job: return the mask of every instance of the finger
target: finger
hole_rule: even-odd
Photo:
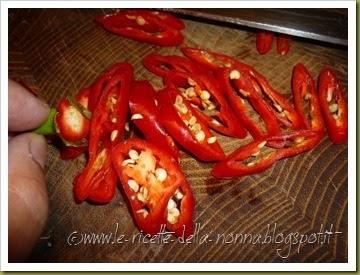
[[[33,129],[41,125],[46,119],[49,113],[49,106],[27,90],[27,89],[18,83],[14,81],[9,79],[8,90],[9,91],[8,114],[9,131],[23,131]]]
[[[30,133],[22,134],[12,138],[9,143],[9,192],[8,190],[9,199],[9,261],[22,261],[28,256],[39,238],[47,219],[48,211],[48,196],[44,180],[43,169],[46,157],[46,142],[44,137]]]

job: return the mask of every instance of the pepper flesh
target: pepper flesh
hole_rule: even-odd
[[[226,156],[216,139],[211,133],[209,128],[202,120],[200,116],[195,112],[193,107],[180,95],[174,87],[169,86],[158,92],[157,97],[159,104],[160,112],[167,115],[161,117],[161,122],[169,134],[181,145],[189,152],[193,154],[198,159],[204,161],[214,161],[222,159]]]
[[[321,72],[319,76],[318,83],[318,90],[319,102],[324,118],[327,128],[329,136],[331,140],[334,144],[339,144],[347,142],[348,130],[348,115],[347,104],[346,99],[344,95],[344,90],[336,76],[333,70],[329,68],[324,68]]]
[[[116,180],[116,174],[112,166],[110,156],[111,151],[114,144],[118,143],[123,133],[128,107],[130,84],[133,78],[132,65],[124,63],[122,67],[127,69],[117,73],[106,83],[101,92],[100,100],[95,109],[92,116],[90,132],[88,154],[89,152],[89,160],[85,168],[76,178],[74,184],[74,193],[75,199],[79,202],[86,200],[96,203],[108,203],[113,197],[115,192]]]
[[[186,100],[192,103],[194,110],[210,128],[225,135],[242,138],[246,136],[246,132],[242,125],[237,120],[233,112],[221,91],[219,86],[212,76],[201,71],[195,63],[183,57],[175,56],[164,56],[156,54],[150,54],[144,58],[143,63],[148,70],[159,76],[163,77],[165,85],[173,86],[180,91]]]
[[[129,105],[130,109],[132,115],[141,115],[141,119],[137,119],[133,120],[134,124],[138,127],[146,138],[148,140],[156,145],[161,146],[172,156],[176,159],[180,158],[179,157],[179,151],[173,140],[170,135],[169,136],[160,122],[160,114],[157,107],[157,103],[155,99],[156,93],[154,89],[151,84],[147,81],[137,81],[132,83],[129,101]]]
[[[225,68],[218,72],[218,79],[225,92],[234,111],[237,113],[238,117],[249,131],[254,138],[257,139],[269,135],[275,135],[280,133],[280,127],[276,117],[268,105],[257,91],[259,88],[250,74],[245,71],[240,72],[236,70]],[[247,100],[259,115],[259,119],[265,124],[266,130],[262,130],[258,122],[255,122],[250,116],[248,107],[245,103]],[[232,79],[232,74],[236,74],[236,79]]]
[[[300,63],[295,66],[293,70],[292,83],[292,88],[295,108],[301,117],[306,128],[312,130],[317,131],[323,134],[325,131],[325,127],[321,112],[319,101],[314,82],[310,74],[306,68],[303,64]]]
[[[286,55],[289,52],[290,48],[290,44],[291,40],[289,36],[280,34],[277,38],[277,50],[278,54],[282,55]]]
[[[188,73],[193,74],[200,74],[201,72],[195,63],[186,58],[179,56],[171,55],[165,56],[158,54],[153,53],[146,56],[145,57],[142,62],[146,69],[160,77],[164,78],[168,78],[172,76],[176,72]]]
[[[167,23],[152,11],[144,10],[127,10],[123,11],[119,11],[113,14],[96,17],[96,21],[105,29],[111,32],[137,41],[150,43],[162,46],[175,46],[181,44],[183,40],[183,37],[178,27],[174,28],[172,24]],[[166,17],[170,18],[171,14]],[[169,22],[168,18],[167,22]]]
[[[147,234],[153,235],[158,233],[163,225],[175,233],[176,236],[182,236],[184,229],[184,235],[188,236],[193,233],[193,224],[194,198],[191,190],[176,160],[170,155],[159,147],[146,141],[133,138],[119,144],[113,149],[112,156],[112,161],[124,191],[132,210],[132,214],[136,223],[140,230]],[[160,177],[155,174],[158,169],[165,171],[165,176]],[[178,215],[169,220],[169,216],[175,207]],[[128,159],[134,151],[138,153],[132,158]],[[170,206],[170,199],[172,204],[175,203],[175,205]]]
[[[265,54],[271,50],[273,39],[274,35],[273,32],[267,31],[258,31],[256,35],[256,47],[258,52],[263,55],[264,54]]]
[[[60,100],[57,106],[57,113],[54,120],[55,127],[56,131],[63,142],[66,146],[81,147],[86,146],[90,128],[90,121],[83,113],[83,111],[86,111],[88,107],[87,102],[89,95],[89,88],[85,88],[80,90],[74,99],[64,98]]]
[[[277,91],[271,86],[263,75],[258,72],[252,67],[229,56],[221,54],[200,49],[190,48],[182,48],[181,50],[187,57],[196,62],[203,67],[214,72],[218,71],[223,68],[232,68],[237,70],[246,72],[251,75],[252,75],[261,89],[261,95],[268,103],[268,104],[272,109],[274,114],[282,125],[293,130],[301,129],[304,126],[301,118],[299,115],[285,97]]]
[[[321,136],[318,132],[309,130],[301,130],[288,134],[284,134],[277,136],[268,137],[254,141],[246,145],[239,148],[229,155],[226,159],[219,162],[214,166],[211,172],[212,175],[217,178],[228,178],[244,176],[262,172],[269,168],[277,161],[284,158],[292,157],[315,148],[321,139]]]

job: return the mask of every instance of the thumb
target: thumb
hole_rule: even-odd
[[[29,255],[33,247],[39,238],[47,219],[48,211],[48,199],[47,192],[44,180],[43,169],[46,157],[46,142],[44,137],[30,133],[26,133],[12,138],[9,143],[9,191],[8,189],[9,200],[9,261],[22,261]]]

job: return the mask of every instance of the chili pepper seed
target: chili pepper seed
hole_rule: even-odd
[[[240,72],[236,70],[232,70],[230,73],[229,77],[231,78],[229,79],[239,79],[241,77]]]
[[[128,183],[129,186],[132,191],[137,192],[139,191],[139,185],[135,180],[131,179],[129,179],[127,183]]]
[[[131,117],[131,120],[143,119],[143,116],[141,114],[137,113],[135,115],[134,113]]]

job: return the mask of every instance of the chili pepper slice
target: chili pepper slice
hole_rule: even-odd
[[[180,72],[193,74],[197,74],[201,73],[199,69],[195,63],[186,58],[179,56],[171,55],[173,56],[165,56],[158,54],[153,53],[146,56],[143,60],[143,66],[151,72],[163,78],[167,78],[172,76],[176,72]]]
[[[139,128],[146,138],[148,140],[154,144],[160,146],[177,160],[179,157],[179,151],[170,135],[168,135],[163,127],[160,122],[160,114],[157,107],[157,102],[155,99],[156,92],[152,86],[149,82],[144,80],[145,81],[137,81],[132,83],[129,101],[130,110],[132,115],[132,120],[137,127]]]
[[[74,194],[77,201],[81,202],[86,199],[96,203],[106,203],[110,201],[114,195],[116,182],[116,174],[111,164],[110,154],[113,144],[118,143],[123,133],[128,107],[130,84],[133,78],[132,65],[124,63],[123,67],[128,69],[116,73],[106,84],[103,89],[99,102],[94,111],[91,122],[89,142],[89,160],[85,168],[81,174],[76,177],[74,185]]]
[[[157,11],[151,11],[152,14],[155,15],[160,19],[161,19],[164,24],[169,26],[175,29],[181,30],[185,28],[185,23],[184,25],[183,21],[172,15],[170,13],[159,11],[155,10]]]
[[[295,108],[301,117],[306,128],[310,129],[324,133],[325,127],[321,112],[319,101],[314,82],[310,74],[306,68],[303,64],[300,63],[295,66],[293,70],[292,81],[292,88]]]
[[[150,43],[162,46],[175,46],[181,44],[183,40],[183,37],[179,29],[174,28],[158,17],[158,15],[154,15],[152,11],[140,10],[141,11],[133,10],[125,10],[110,15],[100,16],[96,17],[96,21],[105,29],[111,32],[137,41]]]
[[[263,100],[258,91],[260,88],[249,73],[245,71],[241,72],[235,69],[224,68],[223,70],[219,71],[218,75],[219,81],[225,92],[234,111],[237,113],[238,117],[249,131],[254,138],[257,139],[269,135],[275,135],[280,133],[280,127],[278,121],[268,104]],[[251,118],[255,114],[251,114],[252,109],[254,109],[254,113],[258,113],[258,122]],[[261,124],[264,124],[266,129],[261,129]]]
[[[263,139],[256,140],[239,148],[229,155],[226,159],[219,162],[214,166],[211,172],[214,177],[219,178],[226,178],[239,177],[262,172],[269,168],[277,161],[284,158],[292,157],[315,148],[321,138],[318,132],[307,130],[300,130],[289,134],[263,138]]]
[[[256,35],[256,47],[258,52],[263,55],[270,51],[271,50],[274,34],[273,32],[267,31],[258,31]]]
[[[303,128],[302,119],[285,97],[273,88],[268,82],[265,77],[258,72],[252,67],[229,56],[221,54],[200,49],[190,48],[182,48],[182,52],[190,59],[198,63],[203,67],[215,72],[223,68],[232,68],[240,71],[241,72],[248,72],[257,82],[261,89],[261,95],[271,108],[278,119],[284,127],[288,127],[294,130]]]
[[[288,53],[290,49],[290,45],[291,39],[290,37],[286,35],[280,34],[277,38],[277,50],[278,54],[282,55],[286,55]]]
[[[200,71],[196,65],[191,61],[185,58],[177,56],[164,56],[156,54],[151,54],[144,58],[143,63],[147,69],[155,74],[164,78],[166,85],[174,85],[182,94],[186,100],[190,101],[193,105],[194,109],[198,114],[212,129],[225,135],[242,138],[246,136],[246,132],[242,125],[237,120],[216,82],[212,76]]]
[[[329,68],[324,68],[321,72],[319,76],[318,83],[318,90],[319,102],[324,118],[328,131],[329,136],[331,140],[334,144],[339,144],[347,142],[348,130],[348,116],[347,103],[346,99],[344,95],[344,88],[342,87],[333,70]]]
[[[74,101],[68,98],[64,98],[60,100],[57,106],[57,113],[54,120],[55,126],[56,131],[66,146],[73,146],[77,147],[86,145],[90,127],[90,121],[86,116],[85,118],[83,111],[87,110],[87,102],[89,95],[89,89],[84,87],[76,96]]]
[[[221,92],[217,82],[211,77],[205,74],[200,74],[192,75],[188,73],[182,73],[178,72],[169,77],[165,80],[166,85],[175,87],[188,102],[190,102],[194,112],[212,129],[224,135],[241,138],[245,137],[247,133],[240,121],[238,120],[222,92]]]
[[[207,125],[203,122],[201,118],[191,105],[180,95],[174,87],[169,86],[157,93],[157,99],[159,104],[160,112],[167,115],[161,117],[161,122],[169,134],[181,145],[198,159],[204,161],[214,161],[223,159],[225,156],[223,151],[216,139],[216,137],[212,135]]]
[[[194,199],[190,187],[185,178],[177,162],[168,152],[153,144],[136,138],[131,138],[118,145],[113,149],[112,156],[112,161],[121,183],[122,188],[131,207],[133,216],[136,223],[140,230],[147,234],[156,235],[164,225],[178,236],[181,236],[184,230],[186,236],[192,234],[193,230],[193,223]]]
[[[118,74],[127,73],[132,71],[132,68],[130,64],[121,62],[120,63],[116,63],[111,66],[104,72],[98,77],[91,87],[90,94],[88,101],[88,109],[92,112],[94,111],[99,101],[103,91],[105,87],[111,80],[114,76]]]

